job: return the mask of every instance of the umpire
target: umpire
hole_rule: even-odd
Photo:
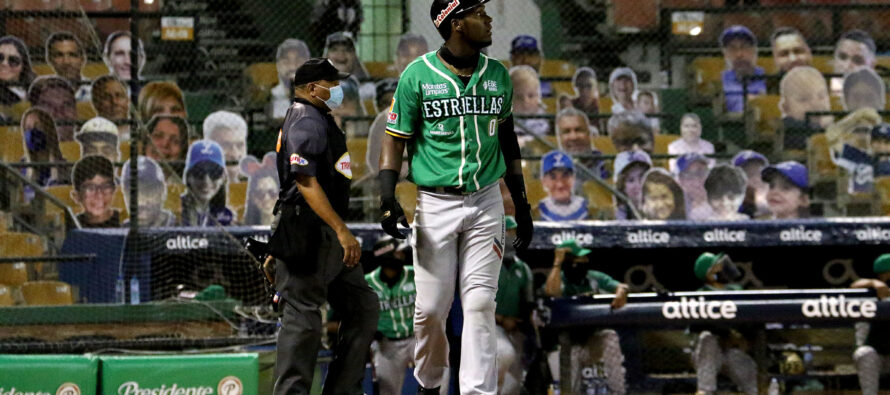
[[[377,326],[378,298],[365,281],[359,261],[361,253],[359,244],[341,219],[347,213],[350,183],[352,176],[344,133],[338,127],[329,112],[341,105],[344,96],[338,82],[349,74],[339,72],[326,58],[312,58],[297,70],[293,81],[295,100],[288,109],[278,137],[276,162],[281,186],[272,235],[269,244],[270,254],[276,258],[276,286],[284,301],[278,341],[274,391],[276,395],[310,393],[323,328],[320,309],[327,300],[335,310],[343,313],[337,343],[323,388],[323,394],[362,394],[361,384],[369,348]]]

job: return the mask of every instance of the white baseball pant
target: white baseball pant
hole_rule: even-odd
[[[881,373],[886,373],[890,372],[890,357],[884,355],[880,355],[873,347],[866,345],[857,347],[854,353],[853,357],[857,370],[861,390],[863,395],[877,395],[879,390],[879,381]]]
[[[620,346],[620,339],[617,333],[611,329],[603,329],[596,332],[588,338],[586,345],[573,345],[570,356],[571,366],[571,378],[570,387],[576,391],[580,391],[581,385],[581,369],[585,366],[589,366],[598,361],[603,363],[603,367],[610,393],[619,395],[626,394],[626,370],[623,366],[624,356]],[[559,351],[548,352],[548,364],[550,368],[552,377],[559,378]]]
[[[462,336],[459,385],[462,394],[496,394],[497,387],[495,317],[495,299],[504,243],[504,214],[502,196],[497,182],[469,195],[452,195],[419,191],[413,226],[414,236],[412,242],[414,248],[415,280],[417,295],[415,306],[415,378],[424,388],[441,387],[447,378],[448,358],[448,343],[445,330],[446,319],[452,303],[456,283],[460,294],[464,318]]]
[[[373,361],[381,395],[396,395],[401,394],[405,376],[406,370],[413,365],[413,353],[415,342],[413,337],[397,340],[392,340],[384,338],[378,341],[378,348],[373,355]]]
[[[722,371],[726,373],[742,392],[751,395],[758,394],[757,377],[757,366],[753,358],[738,348],[730,348],[724,352],[719,343],[719,338],[708,331],[703,331],[698,336],[693,354],[693,362],[696,368],[697,382],[697,390],[712,393],[717,390],[717,374]]]
[[[502,395],[512,395],[519,394],[522,385],[523,377],[523,368],[522,364],[523,344],[525,337],[520,331],[516,330],[508,332],[498,325],[496,329],[497,339],[498,386],[498,393]]]

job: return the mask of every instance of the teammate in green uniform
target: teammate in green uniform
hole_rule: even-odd
[[[413,226],[415,280],[418,290],[415,315],[416,361],[415,376],[420,384],[420,393],[437,393],[444,382],[449,360],[445,324],[456,286],[459,292],[464,317],[460,361],[460,391],[466,394],[496,394],[497,388],[495,318],[495,296],[504,247],[504,210],[498,180],[504,178],[516,208],[517,233],[516,248],[525,248],[531,240],[533,229],[530,206],[526,198],[519,151],[512,118],[512,87],[507,69],[499,62],[480,52],[491,43],[491,19],[485,10],[486,0],[433,0],[430,13],[431,19],[445,41],[443,46],[416,59],[402,73],[390,110],[380,160],[382,228],[391,236],[402,239],[396,224],[408,225],[394,192],[401,165],[403,148],[407,145],[410,163],[409,179],[418,186],[417,206]]]
[[[527,264],[516,256],[515,251],[511,244],[516,232],[517,224],[512,216],[507,216],[505,220],[506,226],[506,249],[498,281],[498,287],[495,299],[496,305],[497,340],[498,386],[500,394],[519,394],[522,384],[523,372],[522,359],[525,336],[519,328],[519,324],[530,321],[535,302],[534,297],[533,279],[531,270]]]
[[[389,236],[383,236],[374,244],[374,260],[378,267],[364,276],[371,289],[377,294],[379,301],[378,336],[377,347],[372,346],[373,353],[372,357],[381,394],[401,394],[406,369],[413,366],[414,332],[413,324],[414,304],[416,296],[413,266],[405,266],[408,246]]]
[[[753,358],[738,346],[745,341],[745,336],[736,330],[727,326],[710,325],[705,327],[698,326],[690,329],[695,335],[693,351],[693,362],[696,369],[697,381],[697,395],[714,394],[716,390],[718,373],[725,372],[741,391],[747,394],[757,394],[757,366]],[[732,283],[742,276],[728,255],[705,252],[695,261],[694,274],[705,283],[698,291],[735,291],[744,289],[739,285]]]
[[[614,293],[615,297],[611,305],[612,309],[619,309],[627,303],[628,286],[614,279],[606,273],[590,269],[589,255],[592,251],[582,247],[573,239],[568,239],[558,245],[554,253],[554,263],[544,286],[544,294],[550,297],[569,297],[579,295],[589,295],[601,293]],[[571,388],[576,392],[580,391],[580,376],[581,366],[589,366],[595,361],[602,361],[610,394],[625,394],[625,370],[623,366],[624,357],[620,347],[620,340],[617,333],[610,329],[602,329],[589,336],[585,332],[580,341],[586,343],[586,347],[573,347],[571,351]],[[559,360],[557,351],[548,353],[548,360],[553,377],[559,377]]]
[[[885,321],[867,324],[862,343],[857,347],[853,357],[856,364],[862,394],[867,395],[877,394],[879,389],[879,382],[880,374],[890,372],[890,340],[887,335],[890,331],[890,326]],[[876,279],[859,279],[850,286],[854,288],[874,288],[880,301],[890,298],[890,254],[883,254],[876,259],[873,266],[874,273],[878,275]],[[857,339],[861,336],[857,332]]]

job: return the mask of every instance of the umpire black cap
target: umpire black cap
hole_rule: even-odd
[[[431,5],[430,16],[436,28],[438,28],[444,23],[449,22],[452,18],[457,17],[466,12],[478,6],[488,2],[490,0],[434,0]]]
[[[341,72],[326,58],[311,58],[298,68],[295,73],[292,85],[297,86],[312,82],[323,80],[330,81],[336,81],[350,77],[348,73]]]

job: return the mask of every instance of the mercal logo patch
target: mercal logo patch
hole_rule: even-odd
[[[337,171],[352,181],[353,176],[351,166],[350,154],[347,152],[340,157],[335,165],[335,170]]]
[[[390,112],[388,115],[387,119],[387,123],[390,124],[396,124],[398,120],[398,114],[394,112]]]
[[[290,157],[290,165],[306,166],[309,164],[307,160],[299,155],[295,153],[293,153]]]

